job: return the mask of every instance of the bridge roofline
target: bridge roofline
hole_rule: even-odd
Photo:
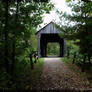
[[[37,35],[39,32],[50,24],[53,23],[51,24],[56,24],[52,21],[46,25],[34,34]]]

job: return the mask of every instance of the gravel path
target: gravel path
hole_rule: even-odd
[[[47,90],[53,90],[68,89],[74,89],[78,90],[76,89],[85,90],[90,88],[88,88],[88,84],[87,80],[82,78],[81,75],[82,74],[77,74],[69,69],[60,59],[61,58],[45,58],[45,61],[43,70],[40,81],[38,87],[38,89]]]

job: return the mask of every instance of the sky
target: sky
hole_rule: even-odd
[[[52,22],[50,21],[57,20],[58,22],[59,19],[57,14],[56,13],[56,9],[58,9],[60,11],[64,11],[68,13],[71,13],[71,9],[67,6],[67,4],[65,0],[51,0],[51,2],[55,4],[55,8],[49,13],[51,14],[45,14],[44,18],[44,22],[43,25],[42,23],[43,27],[45,22],[46,24]]]

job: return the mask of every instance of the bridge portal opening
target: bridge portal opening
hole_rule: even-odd
[[[57,43],[61,46],[58,47],[60,47],[59,52],[60,52],[59,56],[62,57],[63,56],[64,48],[63,44],[64,46],[64,42],[63,38],[62,38],[57,34],[41,34],[40,44],[41,48],[40,49],[42,58],[43,57],[47,57],[47,47],[48,43]]]

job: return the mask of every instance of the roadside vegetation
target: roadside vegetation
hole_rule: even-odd
[[[48,43],[47,46],[47,56],[59,56],[60,54],[60,47],[59,43],[55,43],[51,42],[53,43]]]
[[[31,54],[35,51],[37,51],[37,39],[35,34],[37,31],[40,24],[43,23],[43,15],[49,13],[53,8],[54,7],[52,3],[50,2],[46,2],[43,0],[39,2],[40,1],[34,0],[0,0],[0,89],[4,90],[5,89],[18,89],[23,88],[20,86],[23,86],[21,82],[20,81],[23,77],[25,81],[26,80],[27,74],[30,73],[31,69],[31,65],[30,54]],[[39,66],[40,60],[39,61],[37,66]]]
[[[65,58],[61,61],[63,61],[67,64],[69,64],[71,68],[74,68],[72,67],[76,66],[78,67],[80,71],[84,72],[86,77],[87,77],[91,85],[92,83],[92,1],[88,0],[84,1],[86,0],[71,1],[73,0],[66,0],[68,8],[69,6],[72,12],[70,13],[72,14],[67,14],[66,12],[58,11],[57,9],[57,13],[58,15],[60,20],[57,23],[56,27],[60,29],[62,33],[61,36],[62,37],[64,37],[66,41],[66,47]],[[77,68],[73,69],[72,70],[78,71],[77,70]]]
[[[27,69],[30,71],[26,71],[26,75],[23,77],[22,75],[21,77],[18,84],[21,83],[20,85],[22,85],[19,87],[22,87],[18,89],[23,90],[32,90],[37,88],[35,87],[39,86],[36,84],[39,84],[40,78],[43,70],[44,60],[43,58],[39,58],[37,62],[37,63],[34,64],[34,69],[30,70],[32,69]]]
[[[65,57],[64,57],[60,59],[62,60],[61,61],[65,63],[69,69],[75,73],[77,74],[75,75],[79,74],[79,77],[81,74],[81,77],[85,80],[86,79],[90,87],[92,87],[92,78],[91,80],[92,76],[92,70],[88,69],[87,68],[85,72],[82,72],[81,70],[81,66],[77,65],[79,64],[74,64],[72,63],[72,59],[69,59]]]

